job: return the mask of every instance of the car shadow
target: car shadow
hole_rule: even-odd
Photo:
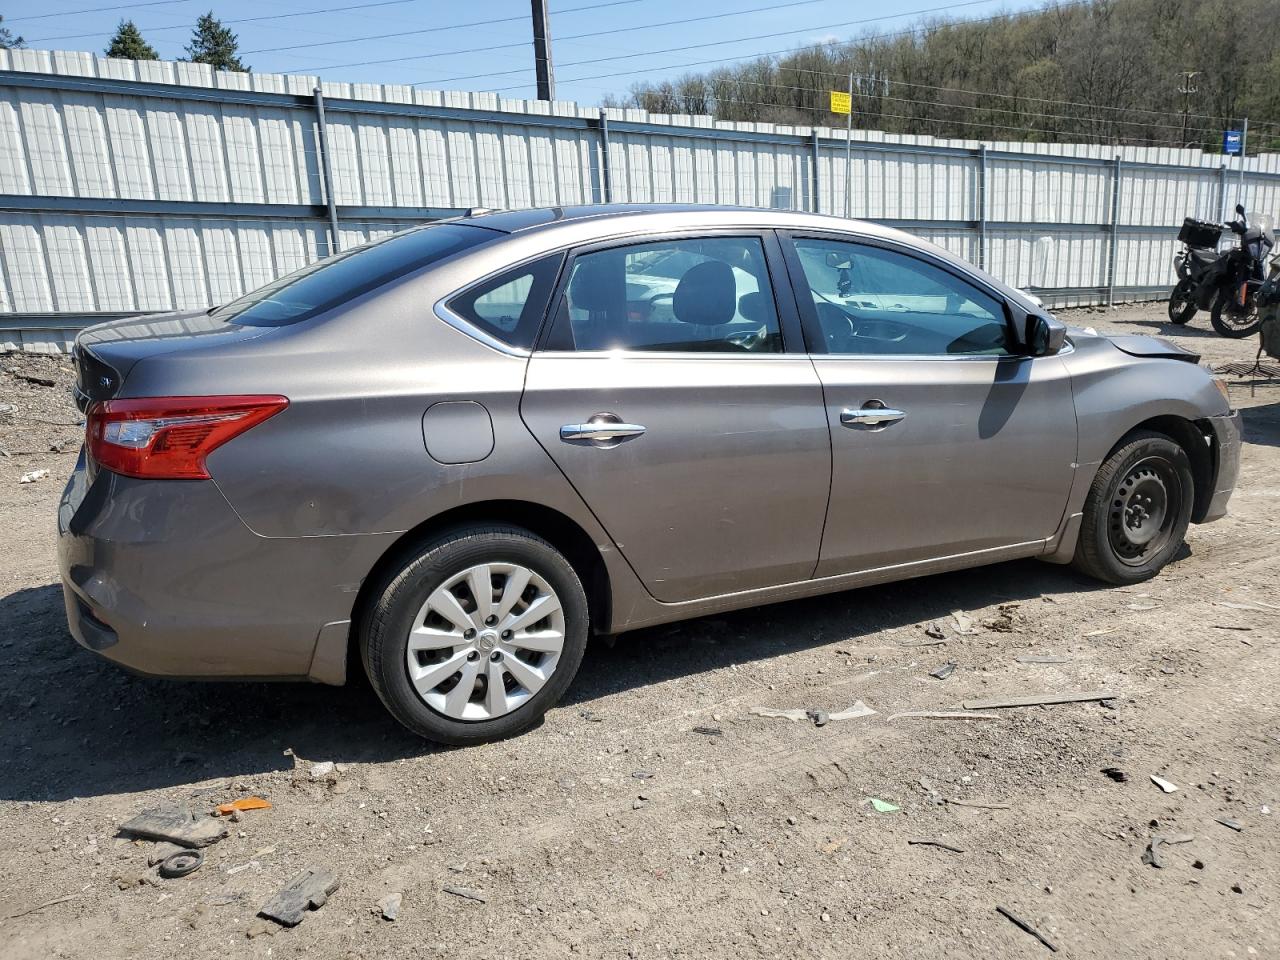
[[[60,588],[50,585],[20,590],[0,601],[0,800],[51,801],[172,787],[213,779],[239,777],[293,768],[294,757],[350,763],[389,761],[443,751],[404,731],[385,711],[355,665],[352,683],[340,688],[302,683],[193,682],[137,677],[78,647],[66,631]],[[974,609],[1005,601],[1100,588],[1065,568],[1023,561],[728,613],[629,633],[614,643],[594,642],[564,703],[573,709],[600,697],[737,664],[767,660],[799,650],[839,643],[855,649],[860,639],[883,629],[948,617],[952,609]]]
[[[1126,319],[1125,323],[1130,326],[1151,328],[1153,333],[1162,336],[1171,337],[1213,338],[1219,336],[1209,325],[1209,312],[1201,311],[1185,325],[1174,324],[1168,321],[1152,320],[1132,320]],[[1204,326],[1195,325],[1202,321]]]
[[[1241,412],[1244,443],[1268,446],[1280,446],[1280,400],[1271,403],[1241,407]]]

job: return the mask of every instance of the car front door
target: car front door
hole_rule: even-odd
[[[1060,357],[1019,355],[1013,350],[1004,300],[943,262],[908,248],[870,239],[793,235],[783,243],[825,398],[833,452],[832,490],[817,576],[851,573],[970,554],[1034,553],[1037,544],[1054,534],[1064,513],[1076,457],[1076,424],[1069,376]]]
[[[550,326],[530,360],[521,410],[525,423],[600,521],[648,590],[660,601],[676,602],[807,579],[816,567],[830,481],[830,444],[820,382],[804,348],[776,238],[769,232],[673,236],[583,249],[568,264]],[[781,277],[783,297],[776,297],[773,276]]]

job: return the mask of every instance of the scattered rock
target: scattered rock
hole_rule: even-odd
[[[302,921],[307,911],[321,908],[339,887],[339,880],[328,871],[314,867],[305,870],[283,888],[259,911],[259,915],[275,921],[285,926],[294,927]]]
[[[634,778],[640,780],[646,780],[651,779],[655,776],[651,771],[643,770],[636,770],[630,775]]]
[[[1126,772],[1118,768],[1112,767],[1102,768],[1101,772],[1114,781],[1120,783],[1128,782],[1129,776]]]
[[[385,920],[392,921],[396,921],[402,902],[402,893],[391,893],[381,899],[377,905],[381,915]]]
[[[250,940],[261,936],[272,936],[279,930],[278,926],[261,918],[256,918],[250,924],[246,930],[246,935]]]
[[[309,768],[309,775],[311,780],[316,781],[325,779],[336,773],[336,767],[333,761],[312,762]]]
[[[931,671],[929,675],[939,680],[944,680],[950,677],[955,670],[957,665],[955,662],[947,662]]]
[[[829,716],[826,711],[818,709],[809,709],[804,712],[808,718],[811,719],[816,727],[821,727],[826,725],[829,720]]]
[[[942,626],[939,622],[935,621],[927,625],[924,631],[927,636],[931,638],[942,640],[946,639],[947,634]]]
[[[1243,830],[1243,826],[1240,822],[1230,818],[1215,818],[1216,822],[1233,830],[1238,832]]]
[[[48,469],[39,469],[22,475],[17,483],[22,484],[30,484],[38,482],[49,476],[50,472]]]
[[[1156,775],[1150,775],[1151,781],[1165,793],[1177,792],[1180,788],[1171,782]]]

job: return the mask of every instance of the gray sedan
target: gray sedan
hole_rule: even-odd
[[[395,718],[424,737],[456,745],[507,736],[532,726],[567,690],[590,636],[1014,558],[1038,557],[1119,585],[1151,578],[1179,551],[1188,525],[1222,517],[1236,478],[1240,428],[1222,387],[1188,353],[1160,339],[1069,331],[1031,299],[929,243],[867,223],[775,211],[707,207],[595,206],[480,215],[416,228],[320,262],[210,312],[135,319],[86,329],[74,349],[87,443],[59,507],[59,551],[70,630],[80,644],[140,673],[187,677],[300,678],[337,685],[362,668]]]

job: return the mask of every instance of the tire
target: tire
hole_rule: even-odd
[[[1225,338],[1240,339],[1250,336],[1258,331],[1262,324],[1260,313],[1255,302],[1250,311],[1237,319],[1231,309],[1234,305],[1226,289],[1220,291],[1212,306],[1211,317],[1212,326],[1217,333]]]
[[[1134,584],[1154,577],[1183,545],[1194,500],[1194,480],[1189,459],[1184,449],[1168,437],[1151,431],[1135,431],[1125,437],[1100,467],[1085,502],[1080,535],[1072,565],[1087,575],[1112,584]]]
[[[583,586],[573,567],[549,542],[515,526],[487,525],[456,529],[431,540],[386,579],[362,622],[361,651],[369,681],[389,712],[406,728],[426,739],[447,745],[467,745],[510,737],[533,727],[567,690],[580,666],[588,638],[589,610]],[[480,616],[472,585],[485,582],[475,570],[488,564],[490,619]],[[503,682],[503,693],[489,697],[495,675]],[[469,697],[458,693],[469,682]],[[415,649],[409,650],[412,629]]]
[[[1176,325],[1184,325],[1190,321],[1197,311],[1196,303],[1193,295],[1194,285],[1190,279],[1181,279],[1170,294],[1167,308],[1169,320]]]

